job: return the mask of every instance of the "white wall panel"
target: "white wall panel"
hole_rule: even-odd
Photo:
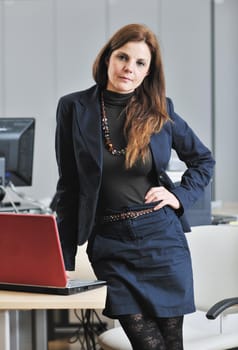
[[[210,4],[210,0],[162,0],[162,38],[164,57],[165,71],[167,82],[167,95],[172,97],[177,111],[194,129],[208,146],[212,145],[211,138],[211,39]]]
[[[108,0],[108,15],[107,19],[108,29],[108,33],[110,36],[118,29],[122,26],[131,23],[142,23],[147,25],[158,35],[160,26],[161,19],[160,8],[161,0],[140,1],[136,0]]]
[[[51,0],[34,1],[24,0],[16,1],[4,1],[4,37],[3,66],[5,78],[4,85],[4,115],[11,117],[36,117],[36,133],[34,159],[33,182],[33,187],[24,191],[33,191],[35,196],[42,197],[52,195],[52,187],[54,180],[54,166],[52,166],[54,157],[53,151],[54,147],[53,135],[54,125],[52,115],[55,102],[54,81],[54,64],[53,60],[54,40],[52,28],[53,24],[52,22],[53,4]]]
[[[4,33],[4,6],[3,2],[0,1],[0,115],[3,115],[4,113],[4,104],[5,100],[4,95],[5,87],[4,89],[5,83],[4,64],[4,53],[3,55],[5,38]]]
[[[57,38],[57,54],[56,58],[57,70],[57,96],[74,91],[85,89],[95,83],[92,77],[92,66],[98,52],[104,44],[106,39],[106,5],[104,0],[97,1],[91,0],[84,1],[74,0],[67,1],[65,0],[57,0],[56,18],[57,20],[56,26]]]
[[[237,136],[238,128],[238,114],[237,110],[238,92],[238,0],[226,0],[224,1],[216,2],[215,9],[215,101],[215,151],[217,163],[216,168],[216,198],[221,200],[238,202],[238,196],[237,177],[238,173],[238,158],[237,154],[238,146],[238,140]]]

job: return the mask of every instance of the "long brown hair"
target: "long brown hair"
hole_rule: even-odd
[[[151,54],[151,60],[149,72],[140,86],[136,88],[135,92],[128,105],[126,111],[126,120],[124,129],[128,142],[126,150],[126,167],[131,168],[136,161],[140,156],[145,162],[151,135],[160,131],[163,126],[169,119],[166,110],[165,81],[160,49],[159,44],[155,35],[147,26],[140,24],[129,24],[118,30],[109,40],[100,51],[93,65],[93,76],[95,81],[102,89],[106,88],[108,79],[107,72],[107,62],[113,52],[129,42],[137,42],[144,41],[149,47]]]

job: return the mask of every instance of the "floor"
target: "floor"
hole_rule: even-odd
[[[80,344],[78,342],[74,344],[69,344],[68,340],[67,339],[64,339],[60,340],[50,341],[48,345],[48,350],[80,350],[81,348]]]
[[[55,340],[52,340],[48,342],[48,350],[99,350],[101,349],[99,345],[97,343],[97,337],[96,335],[92,336],[88,335],[87,340],[87,342],[85,336],[81,335],[80,337],[76,338],[67,338],[67,337]]]
[[[85,344],[82,344],[82,346],[78,340],[76,343],[70,344],[67,339],[60,339],[62,340],[58,340],[50,341],[48,344],[48,350],[88,350]],[[97,345],[96,344],[96,349],[98,350],[101,348]],[[89,345],[90,350],[94,349],[90,346]]]
[[[68,313],[68,311],[64,312],[61,310],[56,311],[48,313],[48,335],[50,340],[48,343],[48,350],[99,350],[100,348],[97,342],[97,336],[108,328],[110,322],[113,322],[100,314],[101,310],[93,310],[87,311],[83,313],[78,311],[73,313],[72,312]]]
[[[75,349],[80,350],[79,344],[71,345],[67,344],[67,342],[65,342],[59,341],[61,342],[56,342],[51,344],[48,350],[77,350]],[[227,349],[230,350],[238,350],[238,348],[233,348],[231,349]]]

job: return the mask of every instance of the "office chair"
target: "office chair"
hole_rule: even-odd
[[[208,225],[192,227],[192,231],[186,234],[191,253],[194,277],[195,301],[197,312],[191,315],[200,315],[201,319],[193,325],[190,319],[190,315],[185,317],[184,326],[184,350],[223,350],[238,347],[238,321],[236,330],[226,329],[225,324],[229,316],[233,318],[232,314],[238,313],[238,226],[220,225]],[[98,342],[102,349],[107,350],[133,350],[126,335],[121,327],[116,327],[106,331],[99,336]],[[218,325],[217,329],[209,326],[213,323]]]

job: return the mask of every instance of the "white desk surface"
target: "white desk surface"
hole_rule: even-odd
[[[61,296],[57,295],[34,293],[16,292],[8,291],[0,291],[0,310],[21,310],[54,309],[103,309],[105,305],[106,293],[106,286],[103,286],[87,291],[79,293],[72,295]]]
[[[218,205],[212,208],[212,214],[217,215],[223,215],[234,216],[238,217],[238,202],[223,202],[225,203],[220,203],[220,205]]]

